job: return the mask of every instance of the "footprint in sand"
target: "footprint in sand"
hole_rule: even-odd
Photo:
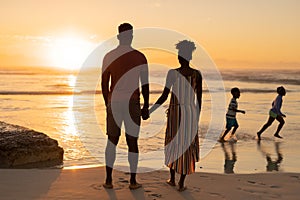
[[[247,182],[252,184],[256,184],[256,182],[254,181],[247,181]]]
[[[121,177],[117,180],[120,180],[117,182],[125,183],[129,183],[129,181]]]
[[[100,190],[104,189],[102,185],[103,184],[94,184],[90,185],[90,187],[96,190]],[[124,187],[123,186],[119,187],[118,188],[115,184],[113,189],[114,191],[123,189]]]
[[[149,194],[148,196],[152,197],[161,198],[163,196],[161,194],[157,194],[153,193],[155,194]]]
[[[246,181],[251,184],[256,185],[266,186],[266,184],[264,183],[260,183],[253,181]]]
[[[209,178],[209,176],[204,175],[200,175],[200,177],[205,178]]]
[[[209,192],[210,196],[215,197],[219,197],[226,198],[224,196],[218,193],[213,192]]]
[[[201,190],[201,189],[197,187],[193,187],[192,190],[192,192],[200,192]]]
[[[275,185],[271,185],[270,188],[282,188],[279,186]]]
[[[90,187],[96,190],[102,190],[102,188],[103,188],[101,184],[94,184],[90,185]]]
[[[299,176],[295,175],[293,175],[289,177],[294,178],[296,178],[294,179],[300,180]]]

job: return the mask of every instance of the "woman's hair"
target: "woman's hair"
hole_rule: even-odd
[[[193,52],[196,48],[195,43],[191,41],[185,40],[181,41],[179,41],[176,45],[176,49],[178,49],[178,52],[179,56],[180,56],[186,60],[190,61],[192,58],[192,54]]]

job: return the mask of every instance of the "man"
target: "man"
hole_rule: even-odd
[[[102,73],[102,80],[101,85],[107,113],[107,120],[106,122],[108,139],[105,153],[106,167],[106,180],[102,187],[110,189],[113,188],[112,179],[112,172],[116,154],[116,147],[118,143],[121,132],[121,126],[124,121],[126,136],[126,140],[128,147],[128,159],[130,166],[131,175],[129,189],[138,189],[142,185],[136,182],[136,175],[138,160],[138,143],[137,145],[141,120],[140,117],[142,116],[144,120],[149,118],[149,110],[148,112],[149,103],[148,65],[145,56],[140,52],[132,48],[131,45],[133,37],[133,27],[128,23],[123,23],[118,28],[119,33],[117,37],[119,41],[118,47],[106,54],[103,60]],[[139,81],[141,82],[142,88],[142,94],[144,101],[143,109],[140,108],[140,94]]]

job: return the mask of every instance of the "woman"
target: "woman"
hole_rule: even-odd
[[[169,92],[172,88],[172,93],[169,108],[167,114],[167,125],[165,139],[165,163],[170,169],[170,179],[166,182],[170,185],[175,186],[175,172],[181,174],[178,184],[178,191],[183,191],[187,188],[184,185],[184,181],[187,174],[195,173],[195,162],[199,162],[199,149],[198,124],[201,106],[202,92],[202,77],[200,72],[190,67],[189,63],[192,58],[192,53],[196,48],[194,43],[190,41],[184,40],[175,45],[178,50],[178,59],[181,66],[178,68],[169,70],[166,80],[165,88],[162,94],[155,104],[150,108],[149,112],[151,113],[155,110],[167,100]]]

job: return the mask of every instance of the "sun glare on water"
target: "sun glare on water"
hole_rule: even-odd
[[[51,39],[49,56],[53,66],[66,69],[73,70],[79,69],[85,60],[95,47],[97,45],[87,40],[85,40],[77,36],[72,35],[68,35],[68,36],[59,37]]]

